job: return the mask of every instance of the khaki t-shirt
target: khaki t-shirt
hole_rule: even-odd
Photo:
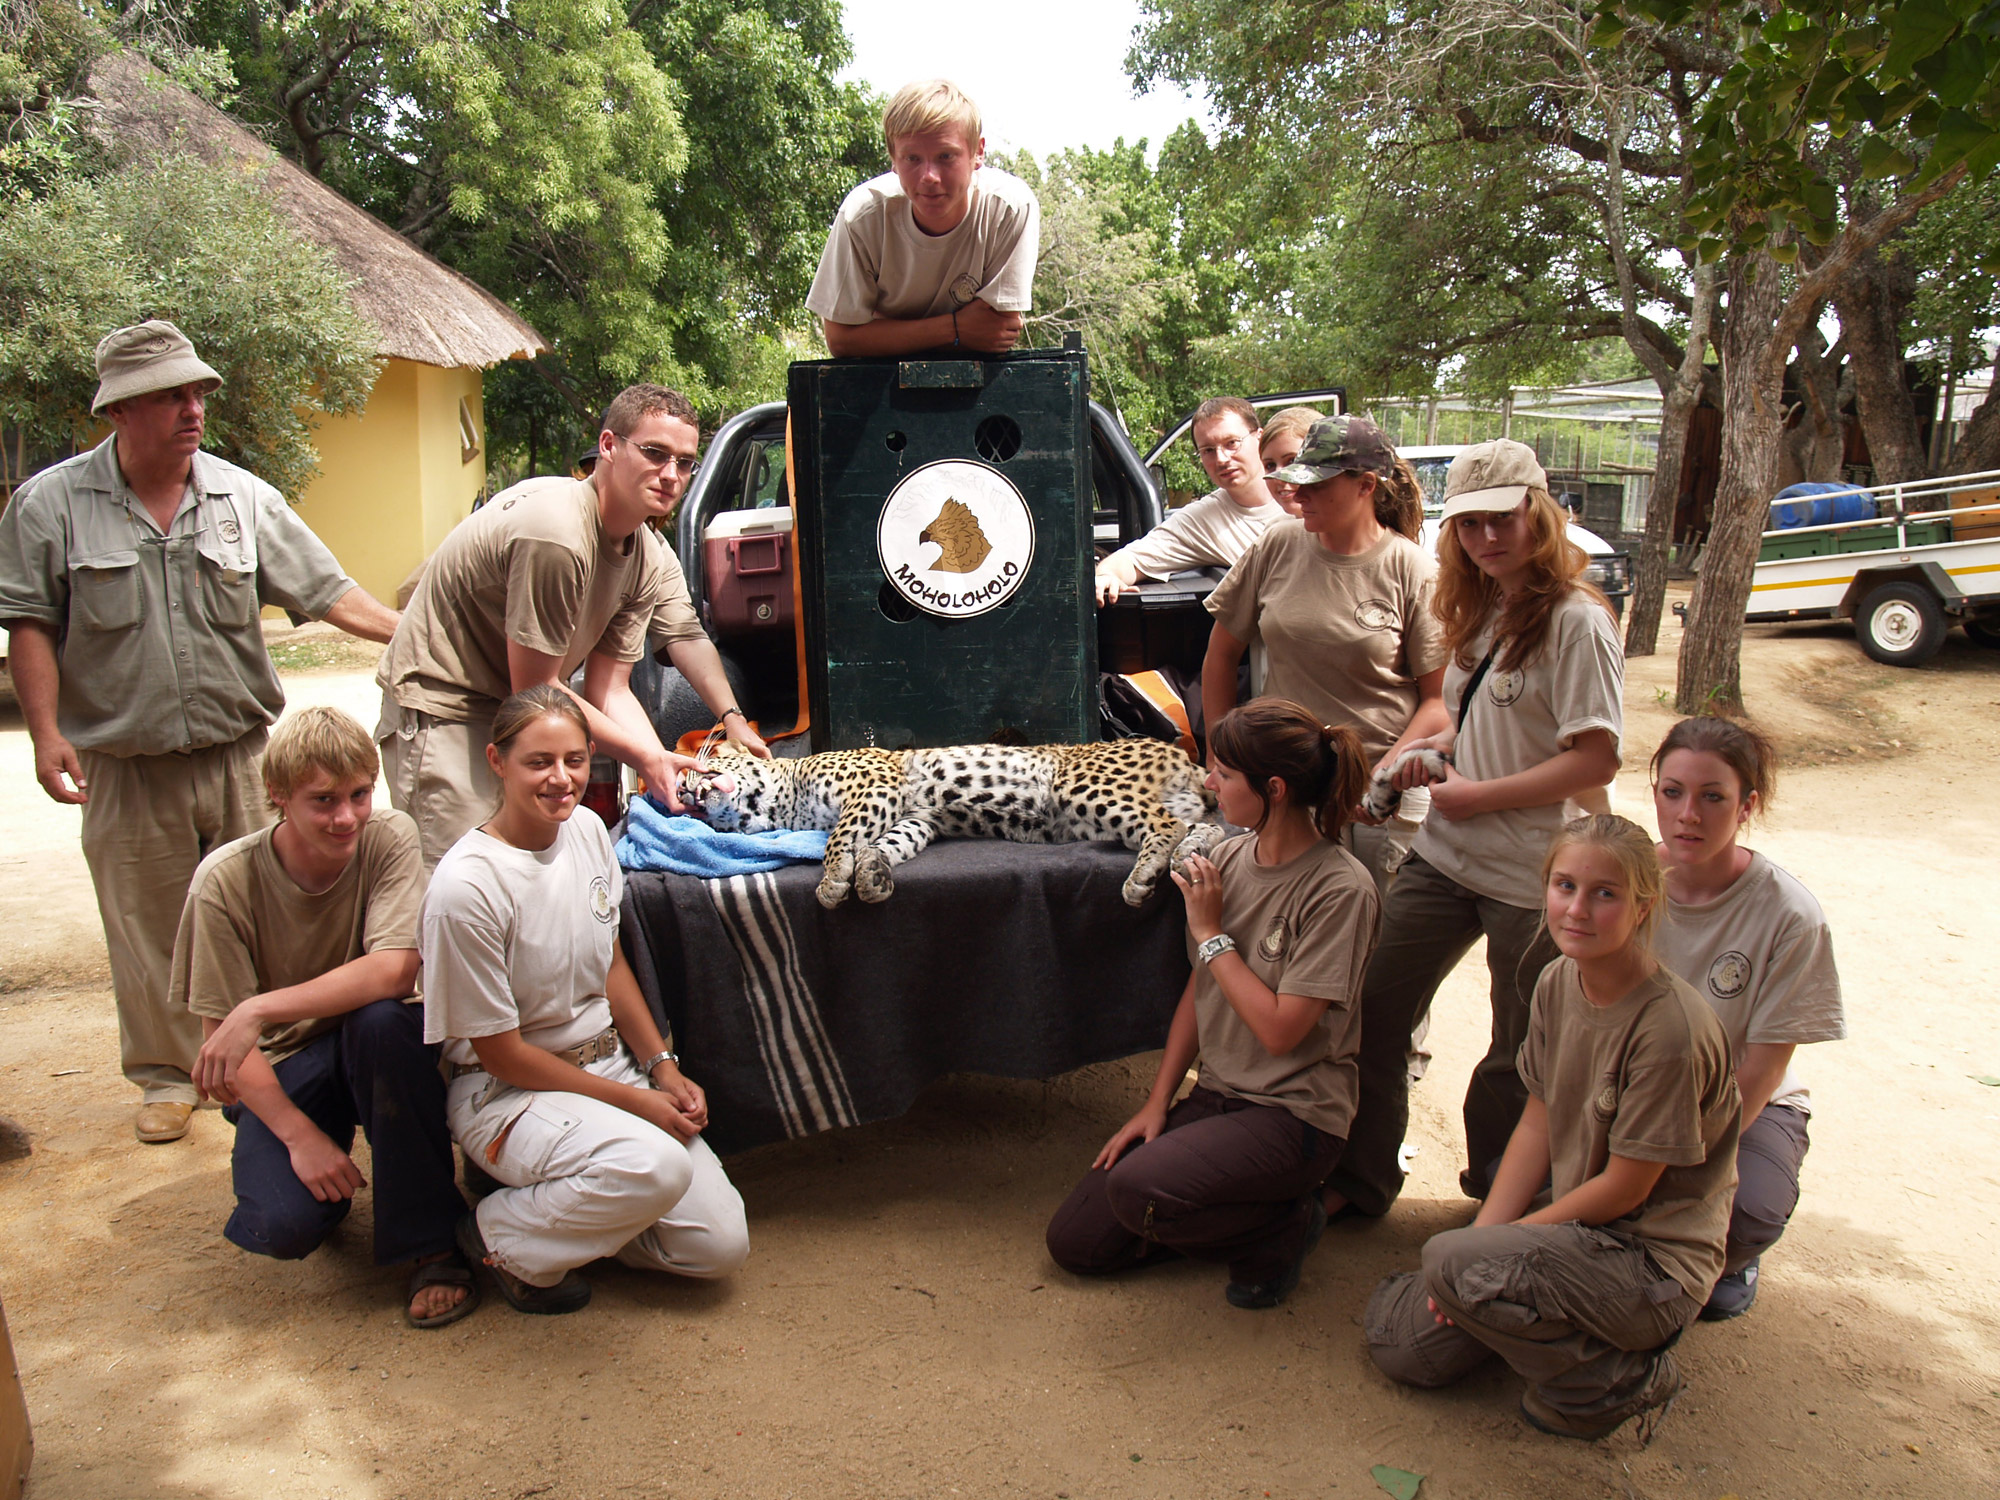
[[[1175,572],[1209,566],[1230,567],[1274,524],[1288,517],[1282,506],[1273,500],[1253,509],[1240,506],[1219,488],[1167,514],[1161,525],[1111,555],[1131,563],[1140,576],[1165,579]]]
[[[669,590],[666,551],[645,527],[623,540],[605,533],[595,490],[588,481],[537,478],[503,491],[451,531],[427,565],[378,670],[377,680],[401,706],[457,723],[491,711],[513,691],[506,650],[509,641],[560,659],[563,680],[594,652],[628,663],[641,657],[655,609]]]
[[[197,866],[179,924],[171,965],[170,1000],[205,1018],[224,1019],[242,1002],[264,992],[310,981],[371,952],[417,948],[418,915],[426,884],[415,822],[399,811],[376,810],[362,829],[354,856],[336,882],[324,892],[308,893],[286,872],[272,844],[277,824],[215,849]],[[260,1036],[260,1051],[275,1065],[321,1034],[339,1028],[343,1015],[267,1025]]]
[[[1403,734],[1418,703],[1417,678],[1445,664],[1442,628],[1429,607],[1437,564],[1416,544],[1391,531],[1365,553],[1345,557],[1329,551],[1294,518],[1274,524],[1247,550],[1207,601],[1207,609],[1232,636],[1266,651],[1261,694],[1296,700],[1328,725],[1348,725],[1358,734],[1372,764]]]
[[[1477,780],[1495,779],[1530,769],[1570,747],[1578,735],[1593,729],[1609,730],[1615,750],[1622,739],[1623,648],[1615,620],[1604,606],[1582,592],[1572,591],[1552,612],[1542,652],[1525,669],[1503,670],[1495,659],[1459,724],[1452,756],[1461,775]],[[1434,814],[1425,821],[1414,842],[1413,851],[1449,878],[1480,895],[1536,911],[1544,905],[1539,873],[1549,842],[1564,820],[1562,803],[1506,810],[1454,821]],[[1472,646],[1472,669],[1450,660],[1444,680],[1444,699],[1456,721],[1467,681],[1492,644],[1490,620]]]
[[[1844,1038],[1846,1031],[1840,986],[1827,925],[1816,899],[1790,874],[1753,850],[1749,867],[1720,898],[1701,905],[1670,902],[1657,942],[1661,960],[1709,1001],[1729,1038],[1734,1063],[1740,1066],[1744,1050],[1750,1044],[1803,1044]],[[1801,1079],[1789,1066],[1770,1102],[1810,1112],[1809,1095]]]
[[[444,1043],[444,1057],[453,1063],[477,1064],[477,1055],[467,1039],[518,1029],[527,1042],[553,1052],[585,1042],[612,1024],[605,988],[618,928],[623,879],[603,822],[581,812],[562,824],[555,842],[542,851],[519,849],[475,828],[463,836],[437,864],[423,907],[420,944],[424,971],[425,1041]]]
[[[974,173],[968,214],[951,232],[934,237],[920,229],[894,172],[866,181],[848,194],[833,220],[806,306],[823,320],[852,325],[867,324],[879,318],[918,319],[955,311],[978,297],[998,311],[1028,311],[1039,246],[1039,201],[1019,177],[985,166]]]
[[[1218,1092],[1284,1109],[1323,1132],[1345,1140],[1357,1103],[1362,981],[1377,940],[1380,904],[1372,878],[1347,850],[1322,839],[1284,865],[1269,867],[1255,863],[1255,834],[1243,834],[1219,844],[1212,857],[1223,877],[1222,923],[1247,965],[1274,993],[1328,1000],[1326,1009],[1296,1048],[1280,1056],[1272,1056],[1230,1005],[1209,967],[1196,961],[1194,998],[1198,1029],[1201,1084]]]
[[[1663,968],[1611,1006],[1595,1006],[1584,994],[1574,962],[1565,956],[1546,966],[1534,991],[1528,1032],[1516,1059],[1522,1081],[1549,1109],[1553,1198],[1559,1198],[1603,1171],[1611,1155],[1666,1166],[1645,1202],[1631,1214],[1600,1227],[1643,1239],[1654,1261],[1699,1302],[1706,1299],[1723,1270],[1726,1233],[1735,1193],[1740,1104],[1726,1037],[1712,1010],[1685,982]]]

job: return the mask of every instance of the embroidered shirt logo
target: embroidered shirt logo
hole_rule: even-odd
[[[1257,943],[1259,954],[1268,961],[1275,961],[1283,956],[1288,944],[1288,930],[1284,917],[1273,917],[1271,924]]]
[[[968,618],[989,612],[1012,597],[1026,580],[1034,559],[1035,531],[1032,515],[1019,490],[996,469],[971,460],[944,460],[923,465],[898,482],[884,503],[877,525],[878,560],[892,588],[924,611],[947,618]]]
[[[1393,629],[1397,623],[1397,614],[1388,602],[1380,599],[1371,599],[1356,605],[1355,618],[1362,628],[1372,631],[1387,631]]]
[[[965,307],[976,297],[980,289],[981,283],[977,275],[968,270],[959,274],[952,283],[947,294],[950,307],[955,310]]]
[[[1489,697],[1496,706],[1503,707],[1510,706],[1520,698],[1525,686],[1525,675],[1520,669],[1492,669],[1487,679]]]
[[[616,919],[616,910],[612,901],[608,879],[601,875],[593,878],[590,885],[589,899],[592,916],[601,923],[610,923]]]
[[[1741,952],[1732,950],[1719,956],[1712,964],[1707,977],[1708,987],[1717,998],[1732,998],[1743,992],[1752,977],[1754,967],[1749,957]]]
[[[1615,1114],[1618,1103],[1618,1094],[1615,1084],[1607,1082],[1600,1090],[1594,1102],[1595,1109],[1600,1117],[1608,1118]]]
[[[231,518],[223,518],[217,524],[217,534],[224,543],[233,545],[240,540],[240,529],[235,519]]]

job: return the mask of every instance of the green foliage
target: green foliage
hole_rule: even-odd
[[[1991,366],[1985,342],[2000,326],[2000,285],[1996,285],[2000,241],[1994,226],[2000,222],[2000,176],[1989,175],[1926,207],[1898,242],[1898,251],[1909,259],[1917,283],[1907,329],[1914,352],[1934,366],[1939,384],[1952,374],[1962,377]]]
[[[0,198],[19,201],[49,192],[70,173],[98,164],[98,154],[81,129],[82,114],[76,101],[84,76],[106,39],[72,0],[5,0],[0,5]]]
[[[305,243],[245,170],[174,156],[97,177],[69,176],[42,196],[0,204],[0,422],[39,452],[66,453],[90,438],[95,344],[110,328],[163,316],[179,325],[226,383],[210,407],[207,446],[296,496],[318,471],[310,430],[316,412],[359,412],[376,377],[375,332],[353,309],[345,280],[325,252]]]
[[[1775,0],[1719,8],[1709,0],[1603,0],[1596,38],[1608,46],[1635,28],[1678,28],[1729,57],[1731,63],[1693,121],[1692,187],[1687,219],[1703,258],[1770,245],[1781,261],[1796,256],[1787,231],[1795,230],[1811,244],[1827,244],[1840,231],[1844,174],[1849,167],[1883,187],[1921,190],[1955,170],[1977,180],[2000,167],[2000,8],[1980,0]]]
[[[881,167],[874,102],[833,78],[849,56],[833,0],[510,0],[503,18],[482,0],[192,0],[195,35],[227,46],[243,86],[233,106],[308,168],[519,310],[554,347],[530,372],[496,371],[488,393],[489,442],[511,460],[577,447],[611,393],[639,378],[678,385],[709,413],[781,392],[783,364],[828,222],[842,194]]]

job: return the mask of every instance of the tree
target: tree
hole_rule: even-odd
[[[105,332],[153,316],[181,326],[226,384],[211,407],[205,445],[296,497],[319,471],[310,431],[317,413],[353,413],[362,410],[376,378],[375,331],[354,310],[345,280],[324,251],[307,243],[239,170],[170,157],[92,177],[64,179],[42,198],[0,206],[0,422],[21,434],[26,448],[57,455],[75,450],[97,425],[87,415],[95,386],[94,347]],[[163,175],[177,184],[171,197],[158,191]]]
[[[227,44],[243,83],[234,109],[269,130],[294,159],[520,310],[554,346],[529,367],[496,371],[489,392],[490,439],[497,449],[565,453],[592,431],[608,395],[638,378],[678,385],[710,412],[773,392],[806,321],[801,306],[829,219],[843,193],[881,165],[874,106],[861,89],[834,81],[849,54],[833,0],[535,0],[324,0],[193,0],[198,35]]]
[[[1713,527],[1680,652],[1676,702],[1680,712],[1742,711],[1739,637],[1777,465],[1780,402],[1787,355],[1818,310],[1863,258],[1972,173],[1984,176],[2000,163],[2000,12],[1946,0],[1881,4],[1858,0],[1774,0],[1724,12],[1683,0],[1607,0],[1595,37],[1612,46],[1629,34],[1686,36],[1686,45],[1729,58],[1720,83],[1696,113],[1686,222],[1702,260],[1725,258],[1728,308],[1723,341],[1724,439]],[[1841,198],[1841,172],[1850,159],[1871,189]]]

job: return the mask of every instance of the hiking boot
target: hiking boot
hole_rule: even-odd
[[[1607,1437],[1633,1417],[1642,1418],[1638,1434],[1642,1447],[1650,1442],[1656,1428],[1684,1388],[1684,1381],[1669,1351],[1661,1350],[1654,1357],[1650,1374],[1638,1395],[1623,1405],[1590,1417],[1564,1412],[1548,1404],[1532,1387],[1524,1393],[1519,1404],[1523,1417],[1532,1426],[1544,1433],[1588,1442]]]
[[[1759,1259],[1753,1259],[1737,1271],[1721,1277],[1697,1317],[1704,1321],[1724,1321],[1739,1317],[1751,1309],[1756,1299],[1759,1276]]]
[[[1328,1221],[1319,1193],[1315,1191],[1303,1198],[1307,1220],[1300,1247],[1292,1261],[1274,1278],[1253,1282],[1230,1281],[1224,1291],[1230,1305],[1247,1310],[1259,1310],[1275,1307],[1295,1290],[1301,1278],[1304,1261],[1321,1238]]]

